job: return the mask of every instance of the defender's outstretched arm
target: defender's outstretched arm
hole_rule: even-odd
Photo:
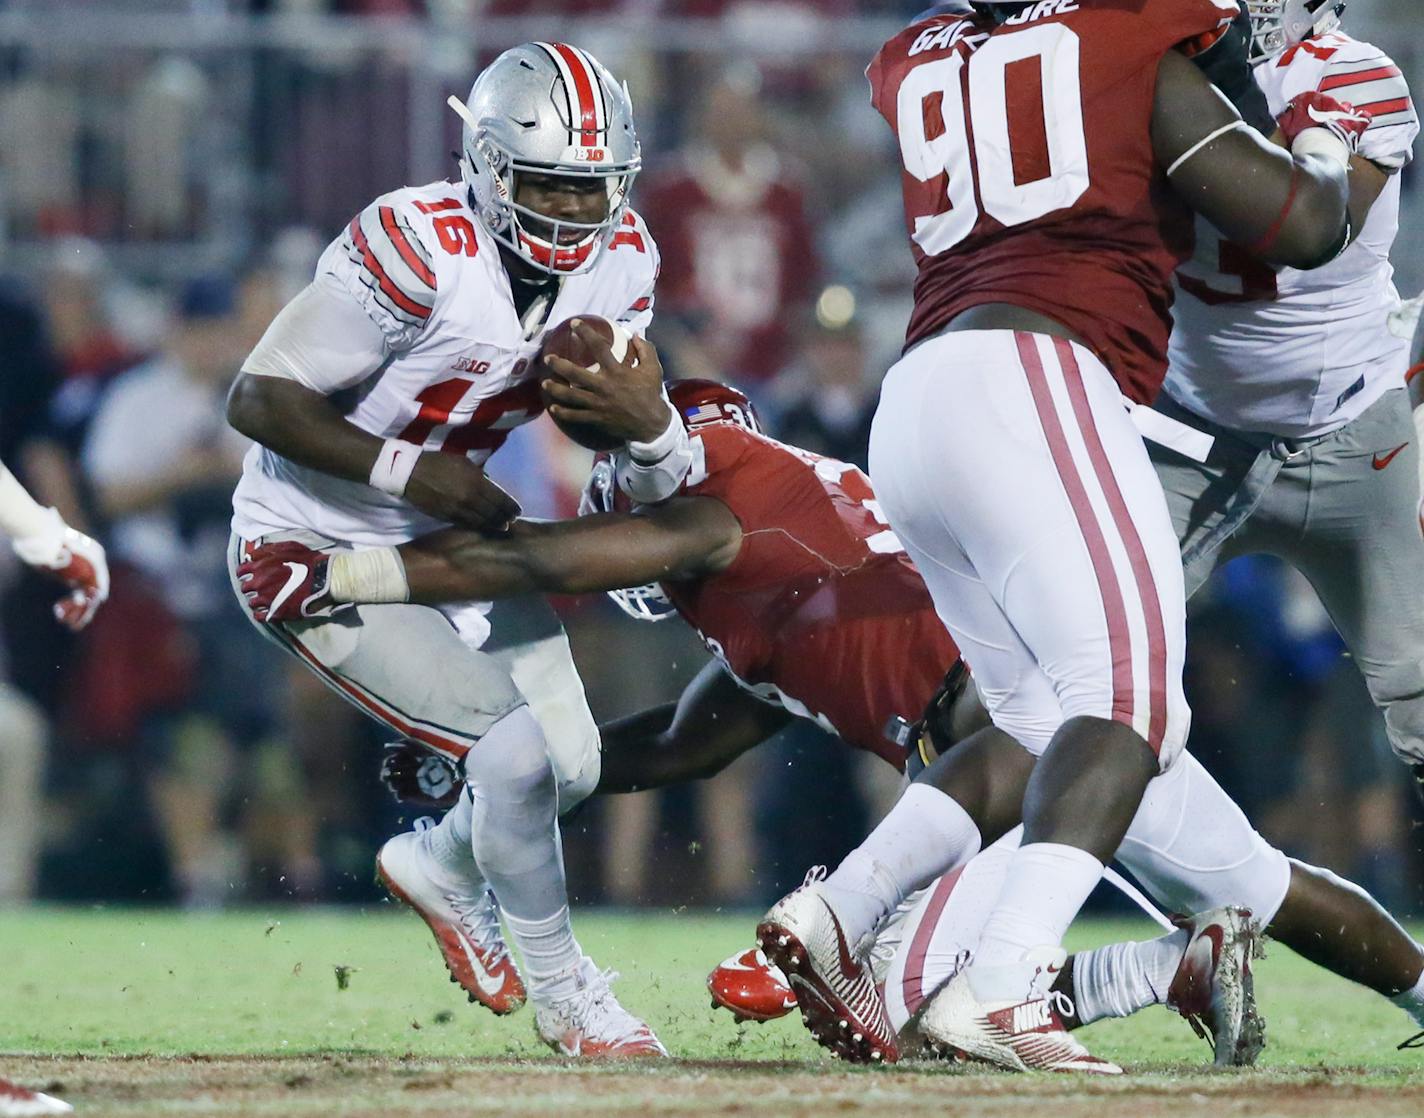
[[[601,773],[597,793],[633,792],[712,777],[744,753],[768,739],[791,721],[793,715],[750,694],[717,662],[707,664],[675,703],[665,704],[603,725],[600,729],[603,744]]]
[[[506,538],[493,538],[462,531],[436,533],[399,547],[413,602],[434,603],[467,599],[488,600],[532,592],[574,594],[604,591],[664,580],[683,580],[725,569],[734,560],[741,543],[741,528],[735,517],[721,502],[707,497],[675,500],[640,514],[605,513],[558,521],[517,521]]]

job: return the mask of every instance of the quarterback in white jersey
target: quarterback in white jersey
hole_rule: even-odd
[[[1388,256],[1398,232],[1402,168],[1410,162],[1420,124],[1401,70],[1380,50],[1337,30],[1308,39],[1256,65],[1255,76],[1275,117],[1300,93],[1323,92],[1373,114],[1360,142],[1352,193],[1359,193],[1361,175],[1373,180],[1364,190],[1378,190],[1363,218],[1349,247],[1334,262],[1316,270],[1274,269],[1221,238],[1206,222],[1198,221],[1196,257],[1180,270],[1166,390],[1192,412],[1227,427],[1289,437],[1318,437],[1357,417],[1389,389],[1401,386],[1410,339],[1395,337],[1386,324],[1399,301]]]
[[[1181,544],[1188,594],[1196,591],[1217,564],[1244,553],[1266,552],[1284,557],[1309,579],[1361,670],[1399,757],[1424,770],[1424,547],[1419,546],[1417,443],[1404,382],[1410,340],[1393,321],[1401,317],[1388,256],[1398,231],[1401,169],[1410,161],[1420,123],[1403,74],[1384,52],[1341,31],[1339,0],[1245,0],[1253,28],[1254,77],[1278,120],[1320,94],[1371,114],[1349,170],[1352,239],[1334,262],[1312,272],[1271,268],[1199,222],[1196,258],[1180,270],[1168,375],[1156,409],[1200,434],[1150,449]]]
[[[256,442],[234,496],[232,567],[257,543],[297,541],[324,551],[397,543],[452,525],[502,531],[520,510],[481,468],[515,427],[537,417],[549,399],[560,417],[594,416],[611,403],[626,422],[609,430],[628,440],[620,475],[631,490],[681,473],[687,435],[661,391],[661,370],[639,335],[650,322],[659,255],[647,228],[627,204],[641,162],[627,89],[587,53],[569,44],[539,42],[508,50],[480,74],[466,102],[450,101],[465,123],[459,181],[404,188],[380,197],[355,217],[321,256],[315,280],[279,314],[247,360],[229,398],[228,420]],[[570,925],[556,815],[593,790],[599,770],[598,735],[561,628],[545,602],[528,602],[513,638],[487,602],[431,608],[410,604],[399,560],[361,568],[371,604],[334,612],[319,607],[314,569],[294,561],[284,595],[303,604],[299,623],[254,624],[347,699],[404,737],[418,740],[458,761],[466,786],[459,803],[432,829],[395,836],[378,854],[378,876],[397,899],[413,907],[432,929],[452,976],[474,1000],[505,1014],[533,1000],[539,1036],[565,1054],[587,1058],[666,1055],[648,1027],[617,1005],[606,976],[581,952]],[[537,353],[547,328],[582,314],[614,320],[635,336],[625,362],[600,352],[606,375],[577,390],[553,381]],[[523,959],[522,975],[502,938],[501,920]]]

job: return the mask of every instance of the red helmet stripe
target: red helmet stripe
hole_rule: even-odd
[[[551,46],[563,62],[572,80],[577,106],[580,141],[582,146],[592,147],[597,145],[599,128],[597,99],[595,93],[597,78],[591,67],[578,50],[564,43],[555,43]]]

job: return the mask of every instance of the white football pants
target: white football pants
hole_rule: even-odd
[[[1185,644],[1183,577],[1177,542],[1160,484],[1111,374],[1088,349],[1050,336],[1009,331],[944,333],[915,347],[889,370],[870,438],[870,472],[880,504],[932,593],[937,612],[962,651],[995,724],[1037,755],[1065,720],[1081,715],[1112,719],[1136,729],[1167,769],[1185,744],[1190,718],[1181,683]]]

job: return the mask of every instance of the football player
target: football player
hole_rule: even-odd
[[[464,122],[459,181],[402,188],[371,202],[322,254],[314,281],[281,311],[246,362],[229,398],[228,420],[256,442],[234,496],[232,567],[261,543],[294,538],[325,552],[399,542],[450,524],[497,532],[519,509],[481,468],[514,429],[545,407],[533,361],[547,327],[581,314],[600,315],[639,335],[650,321],[659,254],[645,225],[627,203],[641,160],[627,88],[581,48],[538,41],[505,51],[480,74],[466,101],[450,100]],[[386,603],[257,626],[349,701],[391,728],[462,761],[465,791],[457,805],[430,831],[398,835],[380,850],[377,872],[388,890],[430,925],[452,976],[472,998],[503,1014],[533,999],[538,1035],[558,1051],[580,1057],[666,1055],[649,1028],[618,1005],[606,976],[582,953],[570,926],[556,809],[585,796],[598,781],[598,736],[562,630],[546,605],[539,638],[511,644],[490,604],[467,601],[438,607]],[[660,394],[660,372],[644,368],[646,406],[625,431],[633,489],[685,451],[685,432]],[[500,934],[501,917],[524,962],[520,975]],[[595,385],[578,403],[596,412],[604,386]],[[367,572],[379,584],[400,573],[380,566]]]
[[[1320,93],[1346,100],[1372,114],[1349,165],[1350,244],[1329,266],[1309,271],[1269,266],[1198,220],[1195,257],[1178,271],[1168,372],[1158,410],[1201,434],[1194,443],[1148,444],[1179,537],[1189,597],[1219,564],[1243,553],[1268,552],[1285,558],[1308,578],[1361,670],[1398,756],[1424,774],[1424,580],[1424,548],[1419,547],[1417,448],[1404,376],[1410,361],[1410,331],[1390,324],[1399,302],[1388,257],[1398,231],[1401,170],[1408,164],[1420,124],[1402,73],[1383,51],[1340,30],[1340,0],[1245,0],[1253,27],[1254,76],[1274,115],[1286,114],[1294,98]]]
[[[1181,686],[1186,619],[1181,567],[1167,506],[1131,413],[1155,397],[1165,372],[1172,274],[1188,246],[1193,208],[1265,260],[1305,268],[1327,264],[1348,241],[1347,165],[1369,116],[1313,91],[1295,99],[1282,119],[1289,154],[1258,136],[1177,48],[1221,33],[1239,14],[1234,0],[1151,0],[1126,6],[1049,2],[974,4],[974,17],[941,16],[913,25],[886,43],[868,70],[874,102],[899,137],[907,224],[920,272],[904,357],[887,374],[870,442],[871,473],[881,503],[966,658],[995,724],[930,765],[866,841],[823,882],[810,881],[773,907],[758,928],[763,948],[796,982],[803,1015],[813,1030],[860,1059],[893,1050],[894,1034],[860,950],[908,893],[963,865],[1018,816],[1018,801],[997,802],[982,770],[1022,746],[1040,756],[1021,803],[1025,834],[972,959],[925,1008],[921,1026],[935,1043],[1009,1067],[1108,1070],[1065,1030],[1052,984],[1063,964],[1062,935],[1122,841],[1151,778],[1171,768],[1184,746],[1189,716]]]
[[[26,564],[50,575],[66,587],[68,592],[53,605],[56,619],[75,632],[85,627],[109,595],[109,575],[104,548],[93,539],[68,526],[56,509],[41,507],[4,465],[0,462],[0,531],[9,537],[15,554]],[[0,1078],[0,1118],[20,1118],[71,1113],[73,1108],[63,1101]],[[0,733],[0,785],[5,782],[6,757],[3,737]]]
[[[630,515],[603,462],[594,471],[580,521],[520,523],[506,540],[450,531],[395,548],[409,601],[609,590],[627,613],[647,621],[676,612],[695,628],[716,657],[676,702],[605,725],[601,793],[634,791],[710,776],[799,716],[813,719],[851,744],[903,768],[909,755],[920,766],[984,725],[984,714],[925,587],[881,517],[868,481],[856,468],[765,438],[744,395],[712,382],[678,381],[668,392],[689,428],[695,465],[679,499]],[[1160,994],[1185,1015],[1206,1015],[1201,1002],[1217,1001],[1213,1041],[1232,1062],[1249,1061],[1260,1046],[1246,985],[1252,935],[1224,905],[1254,903],[1270,932],[1306,956],[1392,997],[1413,990],[1398,1004],[1424,1019],[1424,951],[1362,891],[1270,848],[1200,765],[1187,754],[1149,793],[1118,855],[1159,901],[1175,910],[1218,909],[1165,943],[1119,947],[1166,971]],[[902,1031],[948,973],[949,945],[976,933],[1005,869],[1008,839],[926,893],[927,900],[895,934],[879,936],[877,961],[896,1031]],[[304,600],[317,605],[368,600],[382,588],[364,580],[359,553],[326,556],[291,542],[259,548],[238,572],[258,616],[296,618]],[[713,972],[713,996],[741,1016],[767,1019],[795,1007],[796,997],[781,976],[750,952]],[[406,753],[388,761],[388,780],[401,796],[418,795],[420,758]],[[297,593],[280,597],[296,567],[305,571]],[[1220,933],[1224,940],[1214,952],[1188,950]],[[1024,753],[1017,773],[992,777],[1022,781],[1032,760]],[[918,718],[913,732],[903,732],[905,714]],[[559,361],[563,375],[588,376]],[[1185,814],[1204,826],[1182,829]],[[602,375],[620,375],[611,360]]]

